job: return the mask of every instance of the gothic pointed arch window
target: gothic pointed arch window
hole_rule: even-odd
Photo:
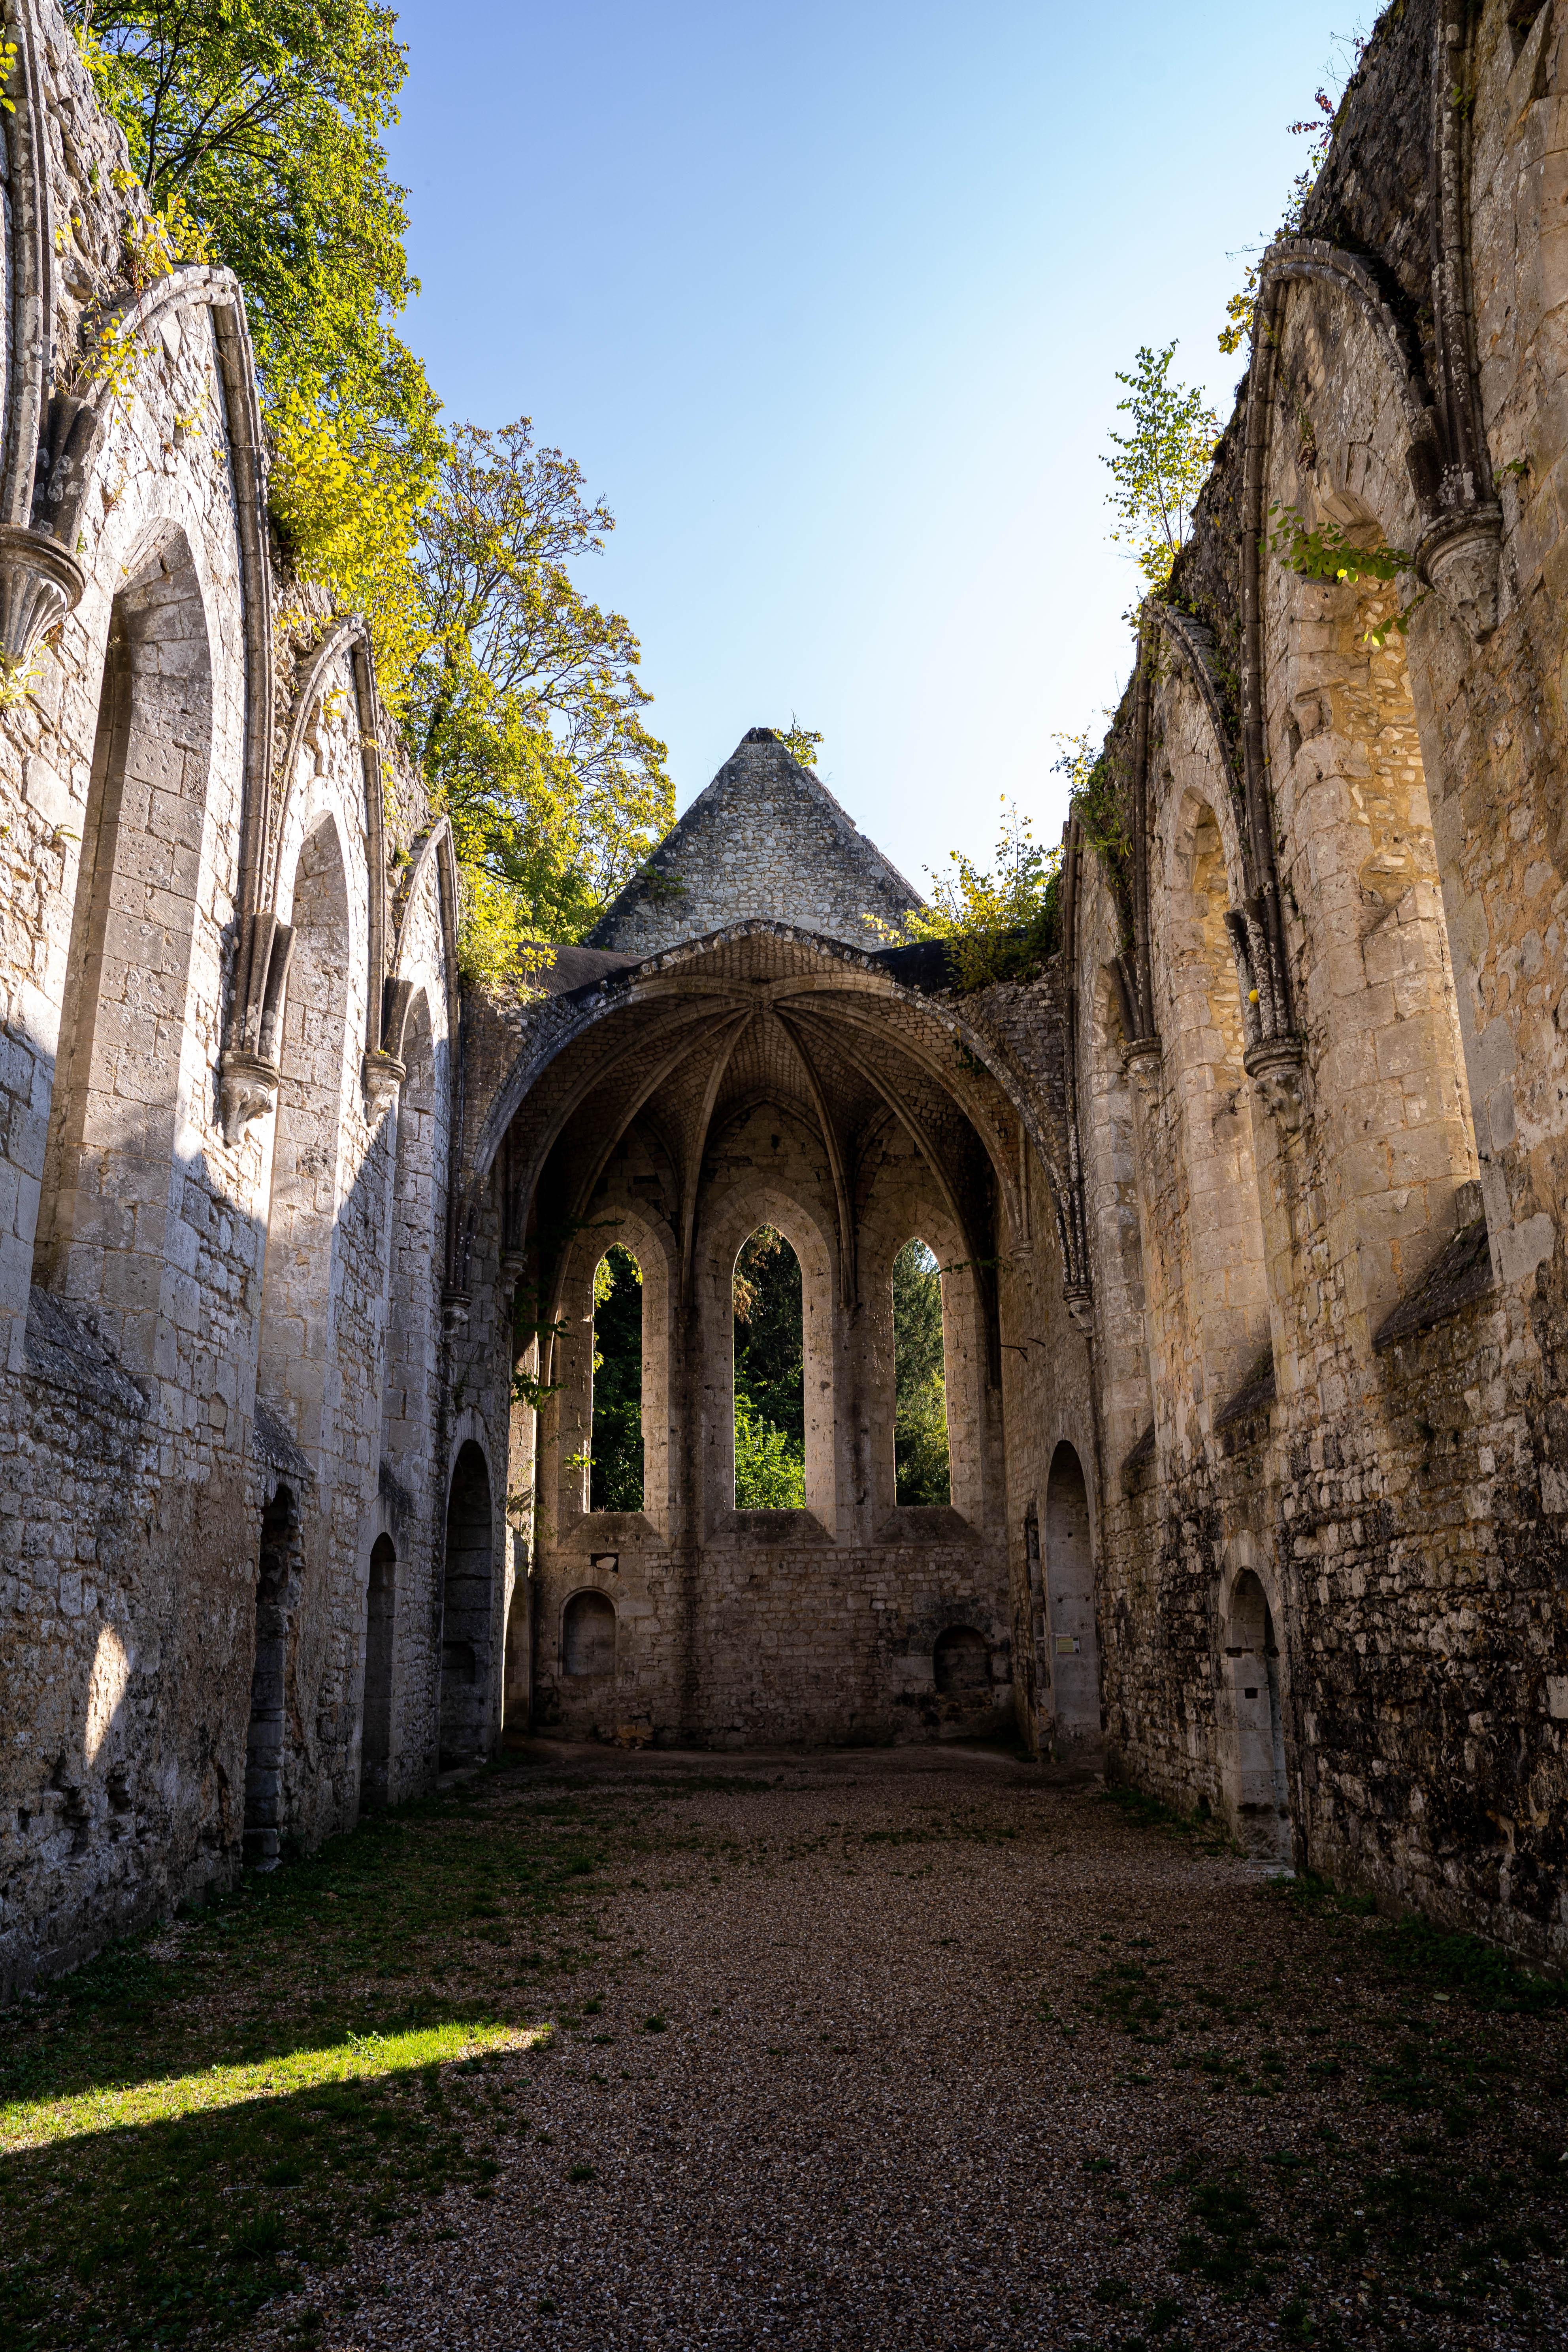
[[[891,1279],[895,1375],[894,1449],[895,1500],[900,1507],[945,1506],[951,1502],[952,1486],[943,1321],[943,1283],[935,1251],[919,1235],[909,1238],[894,1257]]]

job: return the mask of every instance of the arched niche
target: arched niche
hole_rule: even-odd
[[[1104,1384],[1108,1454],[1119,1464],[1152,1420],[1142,1202],[1136,1106],[1126,1061],[1127,1038],[1118,994],[1108,964],[1100,963],[1085,993],[1079,1110],[1085,1149],[1089,1234],[1096,1301],[1096,1338]]]
[[[318,1451],[326,1442],[327,1390],[335,1302],[341,1122],[349,1069],[350,911],[343,856],[335,820],[323,812],[302,839],[291,892],[294,942],[279,1043],[279,1079],[263,1286],[257,1384],[304,1448]]]
[[[546,1401],[542,1434],[546,1450],[553,1449],[556,1534],[590,1536],[608,1517],[639,1517],[650,1533],[667,1528],[669,1512],[671,1296],[679,1277],[672,1237],[664,1223],[614,1198],[595,1204],[591,1223],[571,1241],[560,1320],[566,1327],[557,1339],[551,1371],[557,1391]],[[634,1255],[642,1272],[642,1374],[643,1500],[640,1515],[591,1513],[588,1464],[592,1444],[595,1267],[613,1242]]]
[[[1100,1672],[1096,1619],[1094,1563],[1089,1493],[1081,1463],[1074,1447],[1064,1439],[1055,1448],[1047,1486],[1044,1538],[1047,1664],[1054,1747],[1065,1756],[1098,1750],[1101,1738]]]
[[[479,1760],[489,1748],[494,1711],[492,1658],[495,1622],[494,1521],[490,1482],[485,1454],[470,1438],[458,1450],[448,1489],[442,1590],[439,1759],[443,1770]]]
[[[126,1366],[151,1374],[159,1366],[158,1332],[169,1317],[166,1268],[179,1258],[169,1232],[180,1217],[184,1170],[175,1148],[182,1129],[205,1125],[198,1072],[191,1065],[190,995],[214,723],[211,652],[200,585],[184,533],[165,530],[113,600],[77,877],[34,1252],[34,1281],[91,1309]]]
[[[1270,715],[1271,768],[1300,966],[1299,1013],[1305,1032],[1331,1257],[1363,1349],[1400,1297],[1413,1288],[1458,1223],[1458,1189],[1477,1176],[1478,1164],[1460,1026],[1406,636],[1392,627],[1381,646],[1368,634],[1400,610],[1401,584],[1314,583],[1288,574],[1273,585],[1280,654]],[[1341,488],[1302,488],[1307,518],[1376,545],[1384,527],[1365,501]]]
[[[1226,784],[1215,773],[1209,722],[1191,690],[1178,682],[1163,825],[1164,892],[1153,921],[1154,969],[1165,1084],[1175,1099],[1174,1160],[1156,1211],[1163,1297],[1157,1380],[1173,1402],[1178,1443],[1193,1444],[1200,1432],[1187,1421],[1189,1407],[1198,1407],[1209,1424],[1255,1363],[1269,1332],[1264,1241],[1257,1171],[1252,1087],[1244,1066],[1245,1036],[1237,968],[1225,918],[1243,898],[1240,850]],[[1184,782],[1196,768],[1204,782]]]
[[[409,1007],[402,1041],[405,1075],[395,1110],[395,1170],[388,1266],[387,1347],[383,1406],[383,1452],[404,1484],[416,1492],[423,1488],[439,1382],[441,1241],[445,1230],[447,1146],[446,1039],[433,1036],[429,998],[422,988]]]
[[[587,1681],[605,1682],[614,1678],[616,1664],[617,1614],[610,1596],[596,1589],[584,1589],[569,1595],[562,1610],[560,1645],[562,1675],[578,1684]]]
[[[384,1533],[378,1537],[371,1551],[367,1576],[360,1798],[362,1811],[381,1809],[388,1802],[393,1741],[398,1557],[391,1538]]]
[[[833,1245],[817,1222],[798,1202],[773,1185],[740,1183],[710,1204],[698,1245],[702,1461],[707,1520],[715,1530],[734,1525],[734,1391],[733,1269],[742,1244],[759,1225],[773,1225],[783,1234],[799,1259],[802,1273],[805,1509],[831,1540],[838,1533],[837,1396],[839,1391],[838,1334],[834,1307],[837,1270]],[[783,1515],[747,1514],[748,1521]]]
[[[1267,1862],[1285,1864],[1290,1859],[1291,1841],[1281,1654],[1277,1617],[1261,1579],[1253,1568],[1244,1568],[1232,1577],[1224,1603],[1220,1723],[1223,1791],[1231,1829],[1248,1852]]]

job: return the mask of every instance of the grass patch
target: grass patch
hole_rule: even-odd
[[[0,2313],[12,2352],[207,2341],[249,2326],[267,2304],[300,2284],[301,2265],[331,2266],[356,2242],[408,2221],[445,2196],[489,2194],[503,2137],[519,2130],[515,2099],[499,2097],[549,2045],[603,1894],[606,1814],[552,1791],[524,1789],[503,1769],[457,1794],[408,1805],[267,1876],[249,1875],[230,1896],[142,1945],[119,1947],[5,2019],[0,2040]]]

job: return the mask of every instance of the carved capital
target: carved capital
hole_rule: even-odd
[[[1094,1318],[1092,1291],[1086,1286],[1064,1286],[1063,1296],[1069,1319],[1079,1332],[1088,1335],[1092,1332]]]
[[[470,1293],[452,1287],[443,1289],[442,1299],[443,1326],[446,1336],[452,1340],[459,1337],[468,1329],[471,1306]]]
[[[12,672],[25,667],[40,638],[79,603],[87,583],[80,566],[63,546],[47,535],[16,525],[0,525],[0,661]]]
[[[525,1251],[514,1248],[502,1250],[500,1255],[500,1272],[502,1287],[513,1291],[517,1284],[521,1278],[526,1268],[527,1260]]]
[[[276,1104],[280,1073],[276,1064],[245,1051],[232,1048],[225,1052],[220,1066],[220,1109],[225,1140],[231,1146],[238,1142],[249,1122],[270,1112]]]
[[[374,1123],[395,1104],[401,1086],[406,1076],[405,1065],[388,1053],[366,1050],[363,1059],[362,1075],[368,1115]]]
[[[1305,1107],[1301,1046],[1298,1038],[1274,1038],[1253,1047],[1244,1055],[1244,1066],[1265,1108],[1286,1131],[1294,1132],[1301,1126]]]
[[[1494,504],[1479,504],[1445,515],[1424,534],[1415,552],[1417,576],[1438,595],[1476,642],[1481,642],[1494,631],[1498,623],[1501,530],[1501,509]]]

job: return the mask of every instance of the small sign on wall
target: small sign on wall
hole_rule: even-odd
[[[1081,1645],[1079,1637],[1075,1636],[1058,1635],[1055,1640],[1056,1654],[1058,1657],[1075,1654],[1080,1652]]]

